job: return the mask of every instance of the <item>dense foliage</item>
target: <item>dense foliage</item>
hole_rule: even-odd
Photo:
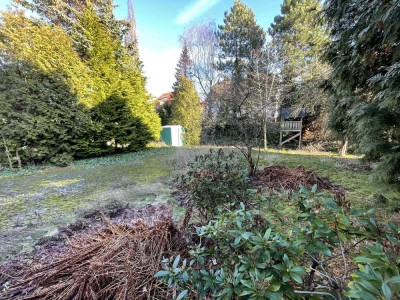
[[[58,1],[38,0],[14,0],[13,2],[26,9],[33,12],[39,16],[42,21],[60,26],[71,36],[74,43],[74,47],[78,52],[85,51],[90,47],[90,43],[83,34],[82,30],[84,29],[78,21],[82,13],[88,9],[93,8],[95,9],[103,24],[107,27],[113,38],[118,39],[127,31],[127,22],[125,21],[116,20],[113,12],[114,10],[114,4],[113,0],[89,0],[85,1],[77,0],[62,0]]]
[[[164,259],[165,268],[155,275],[164,279],[172,289],[176,289],[177,298],[202,299],[302,299],[309,297],[316,299],[397,299],[400,295],[400,263],[398,255],[400,244],[400,229],[394,225],[381,226],[376,223],[371,212],[358,212],[352,209],[348,214],[329,196],[317,195],[312,191],[303,190],[294,194],[289,199],[284,196],[269,196],[256,202],[257,209],[251,209],[242,204],[238,210],[228,209],[222,212],[206,225],[196,230],[201,242],[191,248],[188,257],[173,257]]]
[[[221,149],[217,151],[210,149],[210,152],[207,154],[196,156],[193,162],[188,165],[188,172],[178,180],[177,187],[180,193],[187,194],[190,205],[194,205],[199,211],[202,217],[207,220],[217,213],[219,208],[228,203],[239,205],[240,202],[247,198],[250,186],[246,175],[243,171],[244,167],[234,152],[226,153]]]
[[[279,61],[282,68],[281,76],[282,76],[284,91],[283,99],[284,105],[300,108],[305,107],[309,113],[318,113],[327,108],[327,98],[324,94],[322,83],[327,79],[329,73],[329,66],[321,60],[322,51],[325,47],[329,39],[325,21],[321,16],[322,6],[319,0],[285,0],[281,7],[281,15],[275,17],[274,22],[271,26],[271,34],[278,49]]]
[[[329,95],[326,90],[326,82],[330,73],[330,67],[322,58],[324,50],[329,40],[327,24],[321,13],[322,9],[321,0],[284,0],[281,9],[281,14],[275,17],[274,22],[271,26],[270,33],[277,51],[278,59],[281,97],[280,101],[283,108],[292,108],[294,118],[299,110],[305,109],[306,114],[302,127],[309,132],[302,138],[310,143],[322,143],[326,145],[330,138],[329,134],[326,130],[327,115],[329,111]]]
[[[326,50],[328,59],[333,68],[332,81],[332,89],[335,96],[335,103],[331,119],[331,128],[348,137],[353,136],[360,152],[366,154],[367,158],[379,161],[378,173],[383,180],[400,183],[400,36],[400,9],[397,1],[383,0],[370,1],[354,0],[339,1],[335,0],[327,0],[325,4],[325,14],[329,22],[332,33],[332,42]]]
[[[161,120],[161,125],[164,126],[171,124],[170,122],[172,114],[172,104],[165,102],[165,103],[156,108],[157,113]]]
[[[200,143],[202,115],[200,100],[193,82],[189,79],[183,76],[179,76],[174,86],[173,96],[174,100],[171,107],[171,113],[170,124],[183,126],[186,130],[184,139],[186,144],[191,145],[195,145]]]
[[[80,22],[81,22],[84,34],[92,46],[86,52],[82,53],[86,63],[90,67],[91,75],[95,82],[95,89],[91,98],[91,102],[85,102],[86,106],[91,107],[98,105],[111,97],[117,97],[125,100],[127,105],[131,110],[132,116],[138,119],[147,127],[152,139],[159,139],[160,135],[160,121],[152,106],[149,102],[150,98],[145,89],[145,81],[140,68],[140,63],[137,59],[133,59],[123,47],[120,40],[113,39],[108,30],[101,22],[100,18],[93,9],[87,9],[81,16]]]
[[[94,89],[94,83],[88,67],[84,62],[80,60],[79,55],[74,51],[71,37],[60,27],[32,20],[25,16],[21,10],[14,12],[4,12],[1,14],[0,33],[0,54],[3,62],[25,62],[31,65],[31,67],[41,72],[52,73],[57,73],[58,76],[64,78],[67,83],[71,86],[71,91],[77,94],[79,101],[84,103],[91,98],[90,91]]]
[[[49,72],[39,71],[33,66],[25,62],[16,63],[0,63],[0,96],[1,110],[0,115],[1,137],[1,148],[7,152],[5,156],[1,156],[1,162],[13,165],[27,163],[33,163],[37,161],[51,161],[60,165],[68,164],[79,150],[79,141],[88,137],[88,131],[90,127],[90,119],[81,105],[77,104],[77,98],[63,78],[56,74]]]
[[[91,136],[89,141],[86,140],[80,141],[79,151],[75,156],[82,157],[99,156],[114,153],[136,151],[143,149],[152,138],[150,131],[138,118],[132,115],[131,110],[128,106],[126,99],[113,95],[90,110],[90,115],[92,122]]]
[[[15,125],[14,130],[3,130],[3,142],[0,147],[3,153],[1,161],[7,162],[10,168],[15,160],[19,164],[49,161],[65,164],[73,158],[102,155],[116,152],[142,149],[151,139],[160,139],[160,120],[149,101],[150,98],[145,89],[145,82],[137,52],[124,46],[121,39],[126,25],[114,18],[112,0],[88,1],[83,4],[75,1],[61,1],[59,6],[47,1],[17,1],[24,7],[32,10],[40,16],[39,20],[32,17],[26,17],[24,11],[12,10],[2,13],[0,25],[0,59],[2,66],[0,70],[4,85],[0,97],[6,105],[6,109],[1,113],[8,115],[1,120],[10,127]],[[47,124],[41,128],[37,127],[38,120]],[[20,101],[22,109],[15,107],[16,101]],[[41,109],[30,109],[34,104]],[[13,86],[13,90],[7,89],[5,85]],[[20,153],[14,154],[17,148]],[[58,138],[62,131],[62,139]]]

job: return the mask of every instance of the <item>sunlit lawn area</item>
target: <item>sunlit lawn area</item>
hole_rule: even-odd
[[[66,168],[52,167],[33,168],[13,173],[4,170],[0,175],[0,261],[22,251],[30,251],[35,241],[44,236],[56,233],[58,227],[77,221],[85,211],[93,209],[110,209],[127,205],[134,206],[147,203],[174,202],[171,192],[171,181],[184,171],[186,165],[195,155],[207,152],[209,147],[195,147],[193,148],[154,148],[147,151],[78,161]],[[348,191],[348,196],[353,206],[361,208],[376,208],[382,220],[398,219],[400,214],[396,212],[399,207],[400,197],[399,189],[386,184],[370,181],[370,171],[350,170],[344,167],[349,163],[358,163],[358,157],[352,156],[343,159],[332,153],[318,152],[313,153],[302,151],[269,150],[260,154],[259,168],[271,165],[280,165],[291,167],[304,166],[315,171],[320,176],[324,176],[344,186]],[[183,209],[174,204],[176,218],[181,215]],[[378,194],[388,199],[386,204]]]

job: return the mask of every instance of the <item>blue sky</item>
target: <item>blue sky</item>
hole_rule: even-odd
[[[145,74],[147,78],[147,88],[150,93],[156,96],[171,90],[174,79],[175,67],[180,54],[179,36],[190,24],[210,20],[215,20],[217,24],[222,24],[225,11],[230,9],[233,4],[234,0],[133,0],[136,15],[140,57],[143,62]],[[272,22],[274,17],[280,13],[280,6],[284,0],[241,0],[253,10],[256,16],[258,24],[267,29]],[[113,0],[117,6],[115,11],[116,17],[120,19],[127,17],[127,0]],[[10,0],[0,0],[0,10],[5,9]]]

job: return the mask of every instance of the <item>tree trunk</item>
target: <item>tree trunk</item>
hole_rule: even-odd
[[[248,166],[248,176],[250,177],[254,175],[255,173],[255,165],[252,156],[252,147],[247,147],[247,153],[246,158]]]
[[[267,142],[268,142],[267,139],[267,124],[266,119],[265,117],[263,129],[264,145],[264,150],[267,150],[267,145],[268,147]]]
[[[339,148],[339,156],[342,157],[346,156],[347,152],[348,145],[348,141],[347,137],[342,139],[341,144]]]
[[[9,164],[9,168],[12,169],[13,169],[13,165],[12,160],[9,149],[8,149],[6,141],[3,135],[2,136],[2,137],[5,149],[5,153],[8,159]]]
[[[21,159],[19,155],[19,150],[17,147],[16,153],[16,157],[18,165],[18,168],[21,169],[22,169],[22,164]]]

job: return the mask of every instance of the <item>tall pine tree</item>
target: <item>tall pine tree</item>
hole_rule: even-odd
[[[257,142],[261,141],[262,128],[261,123],[262,109],[261,101],[264,100],[259,98],[257,79],[259,76],[259,64],[263,56],[263,52],[266,39],[266,35],[261,26],[257,24],[254,13],[252,10],[240,1],[235,0],[233,7],[229,11],[225,12],[224,23],[218,26],[219,29],[217,33],[221,49],[219,69],[226,75],[225,81],[215,87],[224,93],[219,97],[221,100],[221,105],[219,105],[218,117],[219,125],[230,139],[237,145],[243,146],[242,151],[248,163],[248,171],[249,175],[253,175],[256,168],[252,153],[253,146],[257,146]]]
[[[254,12],[244,4],[238,0],[235,0],[234,4],[230,11],[225,12],[224,24],[218,26],[218,32],[219,44],[221,48],[220,63],[219,68],[232,80],[240,82],[245,78],[249,72],[249,68],[253,61],[254,57],[260,54],[265,43],[266,37],[264,30],[256,22]]]
[[[281,6],[281,14],[275,17],[273,25],[271,24],[270,32],[278,51],[282,79],[284,88],[282,92],[284,106],[298,109],[305,108],[308,114],[317,116],[326,113],[328,106],[328,98],[323,86],[329,75],[330,69],[328,65],[323,61],[322,56],[324,50],[329,39],[326,22],[321,13],[322,9],[321,1],[317,0],[284,0]]]

